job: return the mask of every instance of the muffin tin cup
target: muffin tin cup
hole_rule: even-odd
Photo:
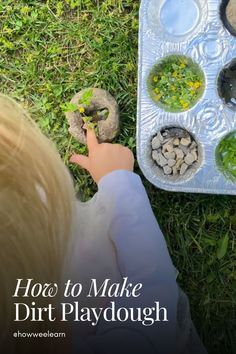
[[[201,67],[194,62],[191,57],[187,56],[180,55],[177,53],[172,53],[164,57],[153,66],[148,75],[147,80],[147,87],[149,96],[157,106],[168,112],[177,113],[181,113],[185,112],[194,108],[202,97],[204,93],[205,89],[205,83],[206,79],[202,70]],[[199,80],[203,81],[203,86],[200,91],[198,90],[197,96],[194,98],[190,104],[188,109],[174,108],[166,105],[160,101],[159,102],[155,100],[155,95],[153,91],[153,84],[151,79],[154,75],[155,77],[155,72],[157,72],[158,67],[159,67],[164,64],[164,60],[167,59],[172,60],[173,58],[173,62],[177,60],[177,58],[184,60],[186,60],[187,64],[191,67],[193,71],[198,73]],[[171,94],[174,96],[175,94],[176,93]]]
[[[195,135],[191,133],[192,132],[187,130],[182,126],[178,126],[166,125],[168,126],[164,126],[155,133],[162,132],[163,130],[167,130],[170,128],[178,128],[182,129],[191,135],[192,139],[196,142],[197,146],[198,161],[193,163],[191,167],[182,175],[176,174],[178,175],[165,175],[162,169],[157,164],[153,159],[151,155],[152,151],[148,152],[148,149],[147,152],[147,158],[149,166],[149,168],[153,170],[153,171],[163,183],[169,182],[174,184],[177,183],[185,183],[193,178],[198,171],[200,169],[204,159],[204,152],[202,148],[201,143],[196,139]],[[151,141],[154,136],[152,136],[149,143],[151,144]]]
[[[222,22],[220,15],[221,0],[193,0],[199,10],[199,15],[196,25],[185,33],[174,35],[170,33],[169,27],[162,26],[166,19],[159,19],[165,5],[171,5],[171,0],[142,0],[140,11],[139,52],[138,114],[137,123],[137,152],[139,164],[146,178],[157,187],[172,191],[236,195],[236,184],[229,179],[219,170],[216,160],[216,149],[222,138],[236,129],[236,115],[234,111],[225,105],[218,92],[218,78],[223,68],[236,57],[236,38],[230,34]],[[171,113],[156,105],[149,96],[147,85],[148,76],[154,65],[163,58],[173,54],[183,55],[189,57],[200,66],[205,76],[205,89],[203,95],[193,108],[185,112],[177,113]],[[192,174],[180,177],[175,180],[159,174],[151,157],[151,139],[158,131],[170,126],[183,128],[193,135],[198,144],[201,154],[198,168]],[[179,0],[175,0],[177,4],[182,2]]]

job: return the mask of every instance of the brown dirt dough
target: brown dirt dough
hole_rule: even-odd
[[[92,88],[93,96],[91,100],[91,103],[88,109],[100,110],[106,108],[109,112],[108,116],[105,120],[101,120],[97,122],[98,128],[98,138],[100,142],[111,142],[117,135],[119,131],[119,109],[118,105],[116,101],[110,94],[110,93],[102,89]],[[67,112],[66,115],[69,125],[69,131],[73,137],[81,143],[86,145],[86,139],[85,130],[83,129],[84,123],[81,115],[79,111],[74,112]],[[78,102],[82,97],[85,91],[92,89],[88,88],[82,90],[78,93],[72,98],[71,103],[78,104]]]

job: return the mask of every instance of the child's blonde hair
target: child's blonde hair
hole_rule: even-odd
[[[24,279],[32,278],[37,282],[50,282],[59,280],[62,263],[71,229],[74,194],[73,184],[68,172],[55,149],[47,138],[43,135],[29,116],[15,101],[0,94],[0,263],[0,337],[0,346],[13,324],[14,311],[12,295],[16,286],[16,278]]]

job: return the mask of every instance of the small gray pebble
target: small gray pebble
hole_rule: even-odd
[[[168,162],[168,166],[172,167],[175,166],[176,162],[177,161],[173,159],[169,159]]]
[[[183,152],[186,156],[189,152],[190,151],[189,148],[181,144],[180,146],[179,144],[179,147]]]
[[[163,145],[162,151],[164,152],[168,151],[166,152],[173,152],[174,151],[173,144],[169,142],[167,142],[167,143]]]
[[[194,157],[194,161],[197,161],[198,159],[198,154],[196,149],[192,150],[191,149],[191,153]]]
[[[155,160],[160,167],[162,167],[166,165],[167,165],[168,162],[166,158],[160,153],[159,154],[158,152],[157,157]]]
[[[169,143],[172,144],[172,140],[174,140],[170,137],[168,137],[164,139],[163,144]]]
[[[191,165],[195,162],[193,161],[196,161],[194,155],[192,153],[188,153],[185,158],[184,160],[187,165]]]
[[[158,158],[158,151],[157,150],[153,150],[152,153],[152,157],[154,161],[155,159],[155,162]]]
[[[177,137],[175,140],[174,138],[173,145],[175,146],[179,146],[180,145],[180,141]]]
[[[177,148],[175,148],[174,151],[176,155],[177,159],[183,159],[184,157],[184,153],[181,149]]]
[[[177,175],[178,173],[178,169],[174,166],[172,170],[173,170],[173,175]]]
[[[189,166],[185,163],[183,163],[180,170],[180,175],[183,175],[187,170]]]
[[[152,143],[152,149],[154,149],[154,150],[159,148],[159,146],[160,148],[162,143],[158,136],[157,136],[153,138]]]
[[[195,149],[193,148],[197,147],[197,143],[194,141],[193,141],[190,146],[190,149]]]
[[[164,153],[164,157],[169,160],[170,159],[175,159],[176,155],[174,151],[172,152],[166,152]]]
[[[168,166],[164,166],[163,170],[165,175],[170,175],[172,172],[172,168]]]
[[[179,161],[178,159],[175,165],[175,166],[178,170],[184,162],[184,160],[183,159],[179,159]]]
[[[186,138],[182,138],[180,142],[181,144],[181,145],[185,146],[189,146],[191,144],[191,140],[190,136]]]
[[[162,143],[164,139],[161,133],[159,132],[158,131],[157,136],[160,140]]]

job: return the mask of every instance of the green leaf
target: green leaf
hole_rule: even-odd
[[[227,233],[223,238],[218,241],[217,257],[219,260],[223,258],[224,258],[225,254],[226,255],[228,247],[229,237]]]
[[[206,245],[212,246],[216,246],[217,241],[216,240],[215,238],[204,238],[203,240]]]
[[[92,89],[89,89],[85,91],[82,96],[80,100],[79,101],[80,104],[83,104],[89,106],[91,102],[92,96],[93,98],[93,93]]]
[[[78,106],[72,103],[68,102],[65,103],[60,105],[61,109],[65,112],[74,112],[78,110]]]
[[[84,116],[83,119],[84,123],[91,123],[93,119],[93,117],[91,116]]]
[[[208,284],[213,282],[215,278],[215,274],[212,273],[208,274],[207,278],[206,279],[206,280]]]

